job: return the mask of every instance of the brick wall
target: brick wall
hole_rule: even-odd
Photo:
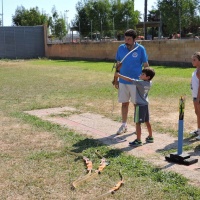
[[[165,40],[143,41],[137,41],[141,44],[146,48],[149,58],[150,64],[154,65],[175,65],[186,66],[191,65],[191,55],[196,51],[200,51],[200,40],[186,39],[180,40]],[[123,41],[121,42],[108,42],[86,43],[78,43],[60,44],[56,44],[52,45],[46,44],[45,51],[45,55],[49,58],[70,59],[101,60],[114,60],[116,51],[118,47]]]

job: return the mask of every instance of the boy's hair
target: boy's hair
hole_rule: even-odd
[[[129,36],[133,38],[134,40],[137,36],[137,32],[136,31],[132,29],[128,29],[125,33],[125,36]]]
[[[200,62],[200,52],[195,52],[192,57],[196,57]]]
[[[149,80],[150,80],[155,76],[155,72],[154,69],[150,68],[151,67],[147,67],[143,69],[142,72],[143,73],[145,73],[147,77],[148,75],[150,77]]]

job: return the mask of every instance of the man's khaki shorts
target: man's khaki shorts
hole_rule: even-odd
[[[132,84],[125,84],[119,83],[118,96],[118,101],[119,103],[123,103],[131,101],[134,105],[136,101],[136,86]]]

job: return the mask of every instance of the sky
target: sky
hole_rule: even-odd
[[[51,15],[51,11],[53,6],[55,5],[57,12],[58,10],[59,15],[60,13],[65,14],[66,18],[69,24],[74,18],[76,13],[76,11],[75,7],[78,1],[79,0],[0,0],[0,17],[3,12],[3,25],[6,26],[11,26],[12,24],[12,17],[15,13],[16,8],[19,6],[24,6],[26,10],[27,9],[38,7],[40,11],[45,13]],[[144,0],[135,0],[135,10],[136,10],[140,11],[143,15],[144,11]],[[148,0],[148,10],[149,10],[154,6],[155,8],[155,4],[156,0]],[[2,2],[3,4],[3,11],[2,8]]]

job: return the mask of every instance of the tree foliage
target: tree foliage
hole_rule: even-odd
[[[92,37],[94,33],[99,33],[101,38],[106,36],[113,37],[122,34],[128,28],[135,28],[135,26],[138,22],[139,16],[139,12],[134,10],[134,0],[127,0],[123,1],[117,0],[86,0],[84,1],[79,1],[76,6],[77,14],[72,22],[73,26],[76,27],[76,30],[79,31],[82,36],[87,36]]]
[[[61,40],[67,33],[66,28],[66,24],[65,20],[63,16],[60,17],[57,11],[55,5],[52,9],[52,16],[50,16],[48,22],[49,20],[49,27],[52,35],[59,38]]]
[[[25,9],[22,5],[21,7],[18,6],[15,12],[15,14],[16,15],[12,16],[12,21],[14,25],[19,26],[30,26],[41,25],[48,24],[48,16],[45,14],[40,13],[38,7],[32,8],[29,10]]]
[[[52,9],[52,16],[48,16],[47,14],[44,14],[39,11],[38,7],[32,8],[29,10],[25,9],[22,5],[21,7],[18,6],[15,12],[15,15],[13,16],[12,17],[13,24],[17,26],[30,26],[43,25],[47,25],[49,28],[52,35],[61,39],[66,35],[66,25],[65,20],[63,16],[59,16],[55,6]]]
[[[157,5],[158,9],[161,13],[161,17],[163,25],[163,31],[164,35],[168,35],[173,33],[176,32],[180,33],[180,30],[183,36],[188,32],[197,32],[197,29],[199,25],[200,20],[199,19],[198,12],[200,8],[200,0],[158,0]]]
[[[149,22],[160,22],[161,18],[160,11],[155,9],[154,7],[153,10],[150,10],[147,16],[148,23]],[[153,27],[148,29],[148,34],[153,36],[151,37],[153,38],[155,36],[159,36],[159,28],[157,27]]]

